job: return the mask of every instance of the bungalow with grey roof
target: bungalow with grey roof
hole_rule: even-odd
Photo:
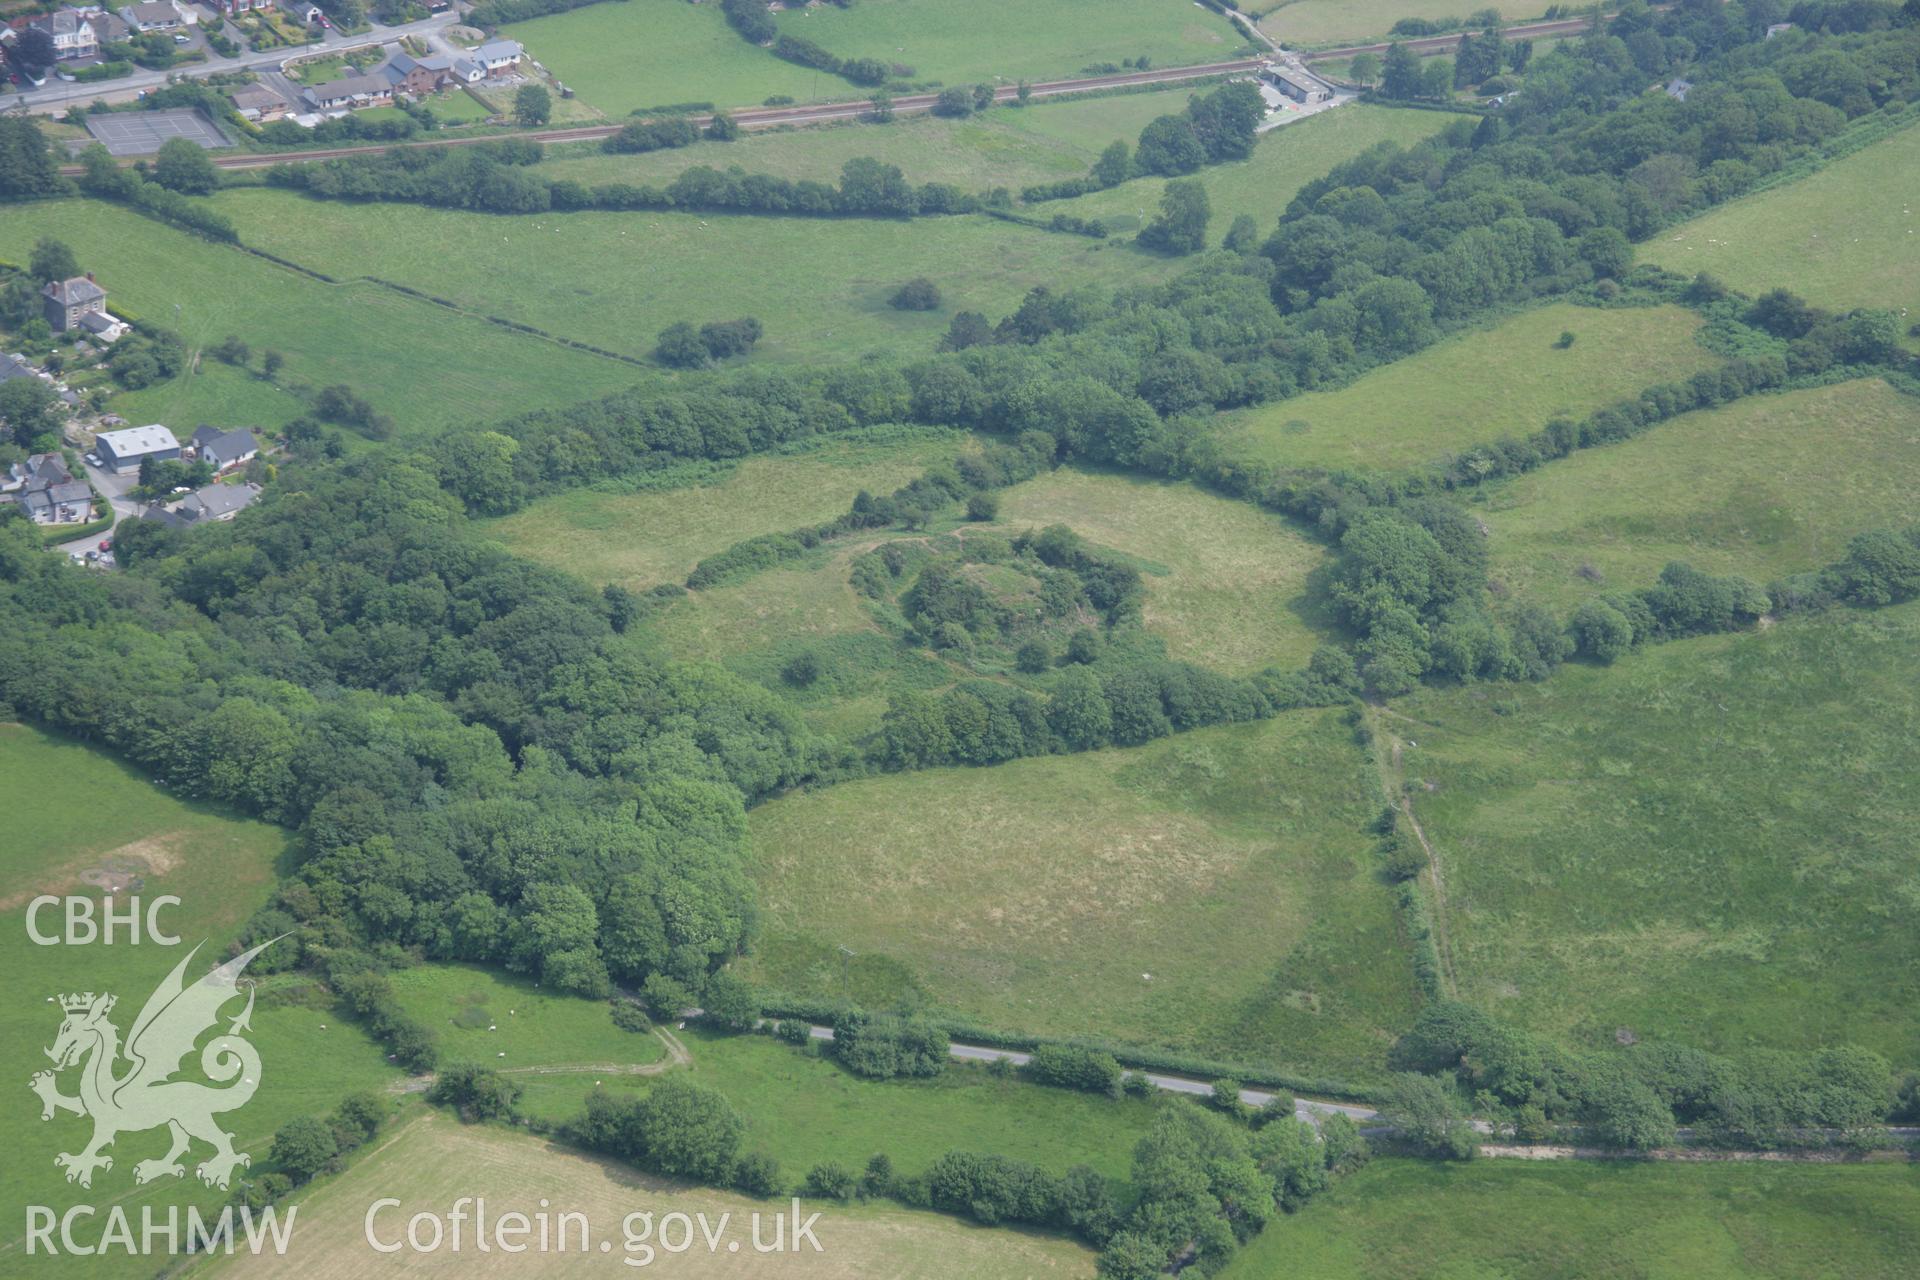
[[[198,24],[197,11],[170,0],[143,0],[145,1],[120,7],[119,14],[133,29],[142,33],[174,30],[183,25]]]
[[[228,521],[257,500],[261,492],[260,487],[252,484],[230,485],[217,484],[206,486],[189,495],[174,506],[174,513],[194,524]]]
[[[302,98],[305,104],[317,111],[345,111],[377,106],[391,105],[393,98],[393,86],[383,75],[359,74],[320,84],[303,91]]]
[[[217,473],[244,463],[259,455],[259,442],[251,431],[244,429],[229,431],[203,425],[197,429],[191,438],[195,460],[212,463]]]
[[[286,118],[292,107],[281,95],[262,85],[248,85],[233,91],[231,96],[235,109],[243,118],[257,122],[266,123]]]

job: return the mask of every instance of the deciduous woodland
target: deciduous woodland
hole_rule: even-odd
[[[1692,0],[1546,17],[1553,30],[1502,34],[1501,17],[1380,4],[1376,35],[1465,33],[1458,46],[1278,53],[1258,34],[1338,27],[1313,6],[1121,5],[1112,20],[1206,64],[1201,84],[1160,85],[1144,41],[1107,118],[987,82],[938,0],[629,5],[485,0],[465,20],[528,41],[509,82],[556,90],[475,142],[227,165],[187,141],[133,166],[93,144],[70,169],[34,116],[0,117],[0,448],[0,756],[37,833],[5,865],[4,912],[73,884],[228,882],[205,930],[223,955],[278,938],[254,963],[274,1076],[309,1075],[258,1136],[252,1173],[189,1203],[326,1202],[417,1143],[487,1145],[516,1169],[630,1165],[728,1203],[803,1195],[865,1243],[845,1274],[937,1274],[957,1217],[982,1227],[980,1265],[1112,1277],[1270,1274],[1294,1245],[1335,1274],[1486,1268],[1544,1277],[1687,1267],[1669,1235],[1739,1230],[1749,1201],[1800,1206],[1726,1275],[1902,1274],[1919,1248],[1920,1190],[1891,1163],[1920,1127],[1912,668],[1920,642],[1920,367],[1899,285],[1915,259],[1910,150],[1920,86],[1920,4]],[[761,133],[747,101],[608,114],[558,79],[581,32],[647,21],[740,75],[813,76],[849,120]],[[184,77],[157,101],[224,121],[247,152],[449,129],[425,102],[322,128],[244,120],[219,79]],[[1071,58],[1099,6],[1034,0],[1032,60]],[[669,267],[707,273],[713,287],[607,311],[607,280]],[[1666,1216],[1634,1258],[1603,1263],[1597,1202]],[[1260,206],[1268,148],[1335,155]],[[230,833],[205,866],[183,865],[145,824]],[[174,433],[124,466],[112,421]],[[1485,1169],[1460,1162],[1519,1150],[1557,1167]],[[1768,236],[1744,261],[1703,228]],[[925,93],[926,119],[894,121],[894,94]],[[70,784],[99,770],[100,815]],[[929,140],[922,163],[882,130]]]

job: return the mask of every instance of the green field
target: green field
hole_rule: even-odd
[[[114,205],[83,200],[36,203],[11,209],[0,223],[0,259],[23,262],[38,237],[52,235],[71,246],[82,265],[97,274],[115,311],[178,330],[195,351],[237,333],[258,353],[273,347],[287,356],[277,385],[209,359],[173,382],[116,397],[111,407],[132,422],[161,422],[189,433],[199,424],[277,426],[305,411],[305,401],[283,387],[348,383],[397,420],[403,435],[604,393],[635,382],[641,371],[621,362],[573,351],[368,284],[327,285],[237,250],[188,235]],[[370,269],[351,265],[365,247],[350,227],[335,227],[349,242],[337,247],[343,275]],[[305,257],[302,230],[292,227],[285,246],[297,260]],[[278,218],[320,207],[278,203]],[[442,244],[442,255],[461,250]]]
[[[1359,44],[1370,38],[1386,38],[1395,22],[1407,17],[1430,20],[1463,19],[1477,8],[1463,0],[1368,0],[1363,4],[1350,0],[1265,0],[1245,5],[1245,11],[1259,15],[1259,27],[1271,37],[1291,47]],[[1536,18],[1546,6],[1500,10],[1506,24]]]
[[[1802,178],[1732,203],[1661,234],[1641,247],[1639,258],[1681,273],[1709,272],[1738,289],[1757,294],[1776,287],[1788,287],[1817,305],[1840,310],[1866,306],[1906,311],[1920,305],[1920,147],[1920,127],[1909,127]]]
[[[766,325],[754,359],[788,361],[855,358],[871,350],[929,353],[958,309],[975,309],[994,317],[1010,313],[1030,286],[1044,282],[1056,289],[1164,278],[1179,266],[1122,244],[1020,227],[974,215],[913,220],[775,218],[668,212],[554,214],[511,218],[398,204],[367,205],[309,200],[292,193],[256,188],[227,191],[215,199],[250,243],[342,278],[375,274],[482,311],[626,354],[645,356],[666,325],[755,315]],[[886,302],[901,283],[920,275],[935,280],[947,296],[940,312],[896,312]],[[528,350],[557,369],[584,359],[528,343]],[[583,379],[561,399],[575,401],[593,393],[591,380]]]
[[[409,1272],[537,1278],[661,1271],[680,1277],[741,1277],[760,1274],[840,1280],[943,1280],[955,1276],[1092,1278],[1093,1254],[1064,1238],[1003,1228],[983,1229],[944,1216],[883,1206],[840,1206],[806,1201],[801,1217],[822,1212],[814,1231],[821,1251],[802,1246],[775,1256],[752,1251],[749,1215],[765,1214],[762,1240],[772,1242],[774,1212],[792,1213],[786,1200],[764,1201],[657,1179],[620,1164],[499,1127],[463,1126],[446,1114],[431,1113],[406,1126],[381,1149],[298,1200],[300,1228],[286,1256],[217,1258],[190,1273],[196,1276],[346,1280],[400,1267]],[[485,1197],[489,1215],[547,1212],[560,1240],[559,1213],[586,1215],[595,1262],[580,1259],[578,1227],[567,1232],[568,1250],[480,1253],[469,1221],[461,1253],[377,1255],[366,1241],[365,1220],[373,1202],[388,1196],[403,1202],[375,1220],[381,1239],[404,1238],[409,1216],[425,1210],[442,1216],[462,1197]],[[703,1214],[722,1242],[711,1252],[695,1227],[691,1251],[668,1253],[654,1234],[648,1254],[627,1243],[627,1215],[649,1213],[648,1229],[673,1213]]]
[[[1920,888],[1909,835],[1920,816],[1920,688],[1910,678],[1920,654],[1920,604],[1784,621],[1764,632],[1661,644],[1607,668],[1569,667],[1544,684],[1425,692],[1398,704],[1418,813],[1444,864],[1448,923],[1461,997],[1540,1032],[1591,1045],[1612,1044],[1618,1029],[1725,1051],[1752,1045],[1810,1048],[1853,1041],[1907,1062],[1920,1032],[1920,939],[1909,919]]]
[[[722,1093],[749,1123],[742,1149],[766,1151],[780,1162],[785,1177],[797,1183],[811,1166],[829,1160],[858,1171],[875,1152],[886,1152],[903,1175],[917,1174],[949,1150],[992,1151],[1058,1172],[1087,1163],[1116,1184],[1127,1182],[1133,1146],[1149,1127],[1155,1104],[1152,1100],[1116,1100],[1026,1083],[1015,1077],[995,1077],[982,1066],[955,1064],[934,1080],[870,1081],[849,1074],[829,1059],[763,1035],[719,1035],[690,1028],[675,1032],[692,1054],[691,1078]],[[656,1077],[587,1075],[521,1077],[524,1112],[558,1120],[577,1114],[596,1079],[608,1092],[645,1091]]]
[[[1236,215],[1246,214],[1255,218],[1263,235],[1271,230],[1299,188],[1324,175],[1336,165],[1385,140],[1407,146],[1436,133],[1452,121],[1447,114],[1356,104],[1288,124],[1261,135],[1252,156],[1244,161],[1208,166],[1195,175],[1206,187],[1212,212],[1210,240],[1218,244]],[[1040,211],[1103,219],[1114,230],[1132,231],[1156,212],[1166,179],[1143,177],[1102,192],[1037,206]],[[1132,143],[1138,128],[1115,131],[1101,139],[1099,147],[1119,136]],[[1122,97],[1101,102],[1125,103],[1136,100]],[[1038,120],[1057,108],[1032,113]]]
[[[767,96],[782,95],[804,100],[858,96],[846,82],[782,60],[744,41],[726,22],[718,4],[689,5],[679,0],[631,0],[627,3],[591,5],[565,13],[504,26],[500,35],[523,42],[531,55],[586,103],[612,116],[623,116],[637,109],[703,100],[726,108],[760,104]]]
[[[461,89],[453,89],[436,93],[423,101],[443,124],[467,124],[489,119],[494,113],[471,94]]]
[[[1341,1181],[1298,1215],[1279,1218],[1220,1274],[1228,1280],[1265,1280],[1282,1275],[1327,1280],[1516,1280],[1521,1277],[1577,1277],[1583,1280],[1803,1280],[1813,1277],[1889,1280],[1910,1275],[1920,1250],[1920,1167],[1887,1165],[1714,1164],[1485,1161],[1439,1164],[1384,1159]]]
[[[1220,498],[1188,485],[1123,474],[1062,468],[1004,492],[999,520],[1010,531],[1064,523],[1089,540],[1133,556],[1154,567],[1145,576],[1147,598],[1143,616],[1149,630],[1165,639],[1169,656],[1237,674],[1273,667],[1302,668],[1323,636],[1325,621],[1307,591],[1307,576],[1324,560],[1324,550],[1279,517],[1249,505]]]
[[[1701,322],[1696,313],[1675,306],[1606,310],[1559,303],[1524,312],[1489,328],[1456,337],[1370,372],[1340,390],[1310,393],[1220,418],[1220,439],[1228,455],[1279,467],[1391,469],[1439,460],[1456,451],[1507,436],[1529,436],[1557,415],[1578,416],[1658,382],[1680,378],[1718,362],[1692,339]],[[1555,348],[1562,331],[1577,335],[1572,347]]]
[[[1679,558],[1715,574],[1741,573],[1762,583],[1838,560],[1851,536],[1868,528],[1910,523],[1920,512],[1920,401],[1873,379],[1750,399],[1662,423],[1634,440],[1584,452],[1488,488],[1477,512],[1489,529],[1494,574],[1513,594],[1567,610],[1578,600],[1600,591],[1651,586],[1666,563]]]
[[[850,996],[873,1005],[916,998],[993,1025],[1037,1033],[1095,1035],[1353,1075],[1377,1070],[1392,1032],[1410,1018],[1416,994],[1386,889],[1373,877],[1367,823],[1375,814],[1361,756],[1336,713],[1302,712],[1261,724],[1198,731],[1137,748],[871,779],[762,804],[751,816],[764,934],[747,972],[770,987],[816,997]]]
[[[865,0],[851,9],[817,8],[777,15],[782,30],[815,41],[844,58],[870,57],[912,66],[918,82],[962,83],[1070,78],[1088,65],[1149,56],[1158,67],[1228,60],[1242,46],[1225,20],[1177,0]],[[727,25],[717,5],[685,5],[676,0],[635,0],[627,4],[595,6],[506,26],[502,34],[523,41],[535,57],[586,102],[613,116],[684,102],[711,102],[721,107],[756,106],[775,94],[804,102],[862,99],[871,92],[825,72],[791,63],[746,42]]]
[[[846,59],[866,57],[911,66],[918,81],[1007,83],[1071,78],[1089,66],[1148,56],[1154,66],[1190,65],[1232,59],[1245,45],[1227,20],[1185,0],[862,0],[847,8],[819,6],[777,14],[781,32],[804,37]],[[865,96],[842,82],[842,97]]]
[[[850,740],[876,729],[890,693],[905,689],[938,689],[969,673],[880,629],[864,599],[849,584],[851,561],[872,543],[853,541],[818,551],[803,560],[685,596],[647,628],[641,643],[656,639],[675,657],[720,661],[730,669],[788,695],[815,729]],[[824,666],[823,676],[806,690],[792,688],[780,676],[786,661],[804,649],[816,655]]]
[[[25,1082],[50,1064],[42,1051],[53,1042],[62,1018],[54,996],[75,991],[108,991],[119,998],[111,1019],[125,1035],[147,998],[191,947],[205,943],[187,972],[196,976],[218,957],[248,916],[264,903],[289,857],[286,832],[174,799],[106,755],[35,730],[0,725],[0,777],[5,778],[11,832],[4,845],[5,897],[0,902],[0,954],[15,995],[0,1018],[0,1066],[17,1091],[0,1135],[12,1157],[0,1171],[0,1204],[7,1207],[9,1226],[0,1233],[0,1273],[44,1275],[151,1275],[153,1260],[115,1254],[105,1259],[24,1257],[24,1205],[123,1204],[136,1218],[141,1206],[219,1206],[226,1193],[205,1188],[193,1175],[135,1186],[132,1166],[166,1151],[164,1131],[127,1132],[112,1146],[113,1168],[96,1173],[90,1190],[66,1183],[53,1155],[83,1148],[91,1123],[65,1112],[44,1123]],[[331,1002],[293,1003],[305,981],[283,977],[262,986],[249,1037],[261,1056],[264,1080],[248,1105],[220,1116],[238,1148],[263,1162],[274,1130],[291,1116],[326,1112],[345,1093],[383,1085],[393,1074],[372,1041],[331,1013]],[[176,895],[182,905],[162,911],[160,923],[183,940],[179,946],[127,945],[35,946],[26,935],[26,903],[35,894],[76,895],[102,903],[109,887],[116,897]],[[42,932],[60,933],[58,908],[37,919]],[[74,1094],[79,1073],[70,1069],[58,1078],[62,1093]],[[193,1056],[177,1078],[201,1079]],[[204,1160],[210,1149],[197,1143],[190,1161]]]
[[[1168,656],[1236,674],[1303,667],[1329,624],[1306,590],[1307,577],[1322,560],[1322,551],[1277,516],[1206,494],[1195,487],[1117,474],[1064,469],[1007,490],[994,532],[1007,536],[1057,523],[1067,524],[1093,543],[1136,557],[1147,593],[1142,617],[1148,636],[1164,644]],[[843,541],[791,563],[682,597],[645,629],[641,644],[656,639],[678,658],[712,659],[791,698],[815,728],[852,741],[876,729],[890,694],[908,689],[937,690],[969,675],[969,669],[894,633],[848,582],[854,558],[888,537],[877,535]],[[785,663],[801,651],[812,652],[822,663],[822,678],[802,690],[781,678]]]
[[[631,1067],[659,1062],[664,1055],[663,1043],[652,1035],[622,1030],[612,1022],[609,1003],[543,991],[529,978],[475,965],[431,964],[396,972],[390,977],[395,995],[405,1009],[438,1035],[442,1061],[469,1061],[504,1070],[561,1065],[614,1064]]]
[[[517,553],[564,569],[597,584],[618,583],[637,590],[683,579],[698,561],[747,538],[819,523],[846,513],[860,490],[885,495],[970,446],[972,438],[955,431],[870,443],[859,433],[816,441],[803,451],[745,459],[718,483],[635,495],[576,490],[547,498],[490,526],[491,533]]]

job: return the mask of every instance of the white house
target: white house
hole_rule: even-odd
[[[174,30],[184,25],[197,25],[199,18],[198,10],[191,6],[183,5],[176,0],[145,0],[145,2],[124,6],[119,11],[122,18],[135,30],[143,33]]]
[[[191,437],[195,460],[209,462],[217,472],[222,472],[251,460],[259,454],[259,442],[250,430],[224,431],[212,426],[200,426]]]
[[[488,77],[496,77],[510,74],[525,58],[525,50],[519,42],[507,40],[496,40],[484,44],[472,51],[471,57],[474,62],[478,63]]]

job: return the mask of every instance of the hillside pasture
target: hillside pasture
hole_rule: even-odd
[[[614,118],[642,109],[691,102],[711,102],[723,108],[759,105],[766,97],[780,95],[807,101],[855,97],[857,92],[845,82],[773,57],[770,52],[747,43],[728,25],[717,3],[692,5],[673,0],[635,0],[629,3],[597,4],[504,26],[500,35],[518,41],[582,101]]]
[[[25,261],[38,237],[54,236],[71,246],[82,266],[96,273],[116,311],[181,333],[196,357],[193,368],[169,382],[115,397],[110,408],[133,422],[161,422],[189,434],[198,424],[279,426],[308,408],[297,387],[347,383],[396,420],[402,436],[611,391],[636,381],[643,372],[624,363],[566,348],[367,283],[328,285],[232,248],[186,234],[109,203],[77,199],[21,205],[0,219],[0,260]],[[238,370],[198,355],[201,349],[237,333],[254,349],[254,372]],[[347,228],[336,266],[345,277],[372,269],[352,264],[365,248]],[[258,373],[259,352],[281,350],[286,366],[271,383]],[[281,246],[303,261],[304,236],[295,228]],[[289,218],[306,210],[282,204]]]
[[[1259,15],[1258,27],[1270,37],[1291,47],[1342,46],[1387,38],[1395,22],[1413,17],[1430,21],[1462,20],[1476,8],[1459,0],[1370,0],[1362,4],[1347,0],[1268,0],[1247,5],[1246,11]],[[1545,4],[1534,8],[1502,13],[1503,22],[1522,22],[1544,10]]]
[[[1277,467],[1386,470],[1436,461],[1465,448],[1509,436],[1531,435],[1556,415],[1577,417],[1651,384],[1681,378],[1718,362],[1693,339],[1701,321],[1695,312],[1674,306],[1609,310],[1557,303],[1520,313],[1487,328],[1461,334],[1368,373],[1339,390],[1312,392],[1252,409],[1221,415],[1218,440],[1227,456]],[[1556,345],[1563,331],[1576,335],[1572,346]]]
[[[1065,523],[1087,539],[1135,557],[1152,567],[1144,575],[1147,597],[1143,616],[1148,629],[1166,641],[1168,655],[1235,674],[1275,667],[1302,668],[1323,636],[1326,621],[1308,591],[1308,577],[1324,558],[1324,550],[1277,516],[1212,495],[1192,486],[1119,473],[1061,468],[1004,492],[998,522],[1012,532]]]
[[[1311,1276],[1316,1280],[1425,1280],[1429,1277],[1645,1277],[1649,1280],[1793,1280],[1820,1275],[1887,1280],[1906,1275],[1920,1245],[1920,1169],[1915,1166],[1723,1163],[1481,1161],[1450,1163],[1381,1158],[1340,1182],[1301,1213],[1276,1219],[1220,1274],[1227,1280],[1262,1280],[1279,1275]]]
[[[1058,80],[1086,73],[1089,67],[1147,56],[1156,68],[1231,60],[1245,44],[1226,18],[1181,0],[863,0],[852,7],[811,6],[775,15],[782,33],[804,37],[844,59],[869,58],[912,68],[912,79],[923,82],[1011,84],[1019,80]],[[862,91],[839,82],[844,97],[864,96]]]
[[[56,995],[85,990],[112,992],[119,1001],[111,1019],[125,1034],[148,997],[195,946],[190,980],[220,959],[243,924],[265,901],[292,858],[285,831],[172,797],[108,755],[22,725],[0,725],[0,777],[5,777],[11,833],[0,849],[4,878],[0,908],[0,960],[17,993],[0,1015],[0,1065],[18,1093],[0,1125],[0,1140],[15,1157],[0,1168],[0,1204],[50,1206],[57,1214],[77,1204],[122,1204],[137,1222],[141,1208],[195,1205],[210,1212],[226,1199],[191,1176],[134,1184],[134,1164],[165,1153],[165,1131],[127,1131],[112,1147],[113,1169],[96,1172],[91,1189],[68,1183],[52,1159],[56,1152],[82,1150],[92,1125],[66,1112],[42,1122],[39,1103],[26,1091],[28,1078],[51,1064],[43,1051],[53,1043],[62,1018]],[[289,975],[262,981],[248,1039],[261,1055],[263,1080],[250,1103],[220,1116],[239,1149],[263,1165],[275,1130],[294,1115],[325,1114],[348,1092],[383,1086],[394,1074],[378,1048],[356,1027],[337,1017],[315,983]],[[97,918],[107,903],[174,895],[181,904],[161,910],[159,922],[180,945],[128,944],[123,924],[112,945],[34,945],[27,933],[27,902],[40,892],[91,899]],[[37,1256],[26,1262],[19,1212],[0,1234],[0,1270],[10,1274],[148,1277],[154,1260],[113,1251],[99,1258]],[[63,932],[57,908],[38,915],[41,932]],[[75,1093],[78,1071],[69,1069],[56,1079],[62,1094]],[[176,1078],[202,1079],[194,1056]],[[197,1143],[191,1161],[206,1159],[209,1149]],[[228,1018],[241,1012],[237,1001],[223,1011]]]
[[[1640,247],[1639,258],[1680,273],[1709,272],[1733,287],[1755,294],[1784,286],[1820,306],[1843,311],[1858,307],[1882,307],[1906,313],[1920,304],[1920,126],[1910,126],[1801,178],[1731,203],[1667,231]]]
[[[1920,814],[1920,693],[1910,676],[1920,655],[1920,604],[1784,620],[1767,631],[1659,644],[1602,669],[1573,665],[1543,684],[1423,692],[1397,705],[1416,811],[1442,859],[1448,888],[1447,924],[1462,998],[1536,1031],[1585,1045],[1612,1045],[1620,1031],[1723,1051],[1758,1046],[1807,1049],[1853,1042],[1906,1062],[1920,1031],[1920,939],[1908,918],[1920,886],[1908,836]]]
[[[1920,519],[1920,401],[1875,378],[1745,400],[1663,423],[1632,440],[1580,453],[1486,489],[1476,510],[1488,527],[1494,574],[1515,597],[1537,600],[1564,611],[1592,593],[1650,586],[1666,563],[1681,559],[1714,574],[1739,573],[1763,583],[1837,560],[1854,533]]]
[[[1022,227],[976,215],[900,220],[798,218],[663,212],[586,212],[508,217],[399,204],[321,202],[283,191],[256,188],[225,191],[215,200],[248,242],[340,278],[379,275],[466,307],[639,358],[651,354],[658,332],[671,324],[756,316],[766,328],[752,359],[791,362],[854,359],[870,351],[921,354],[932,352],[957,309],[974,309],[996,318],[1011,312],[1028,289],[1042,282],[1056,289],[1164,278],[1178,267],[1120,244]],[[919,276],[931,277],[946,294],[942,311],[902,312],[887,303],[902,282]],[[561,398],[576,401],[591,391],[580,385]],[[551,373],[533,383],[551,387]]]
[[[560,1242],[559,1214],[583,1214],[590,1230],[588,1251],[608,1273],[655,1265],[682,1277],[833,1277],[837,1280],[942,1280],[953,1275],[1092,1277],[1093,1253],[1063,1238],[1002,1228],[981,1229],[938,1215],[883,1206],[803,1203],[802,1220],[819,1209],[818,1251],[801,1244],[777,1254],[754,1251],[749,1219],[759,1212],[764,1244],[773,1241],[772,1215],[793,1213],[787,1199],[765,1201],[658,1179],[614,1161],[499,1127],[467,1126],[438,1112],[416,1119],[373,1155],[299,1199],[301,1228],[287,1254],[213,1258],[194,1274],[229,1280],[287,1277],[303,1280],[343,1280],[401,1266],[407,1274],[572,1277],[596,1268],[582,1261],[578,1226],[565,1232],[566,1247],[510,1253],[476,1249],[470,1222],[462,1250],[380,1255],[367,1243],[365,1218],[376,1199],[397,1197],[402,1203],[375,1219],[381,1239],[404,1238],[409,1217],[421,1211],[443,1216],[461,1197],[485,1198],[490,1218],[516,1211],[555,1223],[554,1242]],[[692,1246],[684,1252],[668,1252],[657,1232],[662,1219],[673,1213],[703,1215],[721,1242],[710,1250],[695,1227]],[[635,1240],[642,1228],[634,1213],[647,1214],[647,1236]]]
[[[874,1007],[915,1000],[994,1026],[1038,1034],[1088,1035],[1349,1075],[1377,1072],[1392,1032],[1411,1018],[1415,996],[1410,963],[1364,829],[1376,812],[1361,756],[1335,712],[1300,712],[1259,724],[1201,730],[1136,748],[868,779],[772,801],[750,814],[764,933],[746,972],[772,988],[816,998],[849,997]]]

